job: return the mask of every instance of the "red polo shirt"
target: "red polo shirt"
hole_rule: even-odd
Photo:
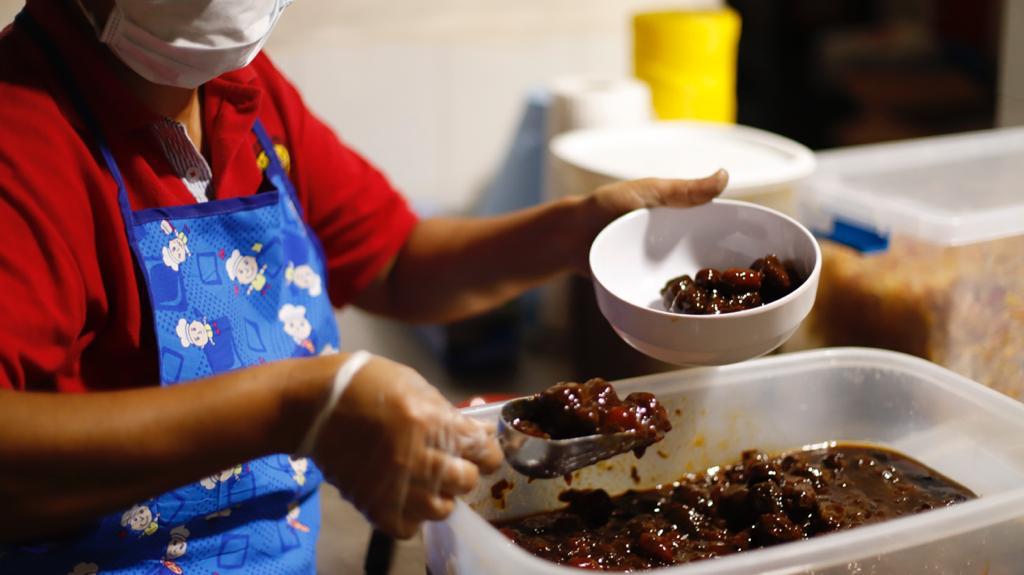
[[[125,388],[158,383],[158,362],[150,308],[135,268],[118,208],[116,186],[97,153],[54,70],[33,38],[16,26],[0,32],[0,387],[19,389],[73,391]],[[248,67],[222,76],[203,86],[204,154],[212,168],[211,199],[253,195],[263,179],[256,160],[260,149],[251,128],[258,117],[274,141],[288,151],[290,174],[307,218],[326,249],[331,301],[338,307],[350,302],[400,249],[417,221],[404,200],[370,164],[346,146],[307,109],[295,89],[262,54]],[[151,125],[161,120],[143,107],[116,77],[111,62],[114,57],[98,40],[70,1],[29,0],[27,8],[58,47],[99,123],[123,173],[133,210],[195,203],[195,199],[172,168]]]

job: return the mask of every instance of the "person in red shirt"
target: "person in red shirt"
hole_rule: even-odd
[[[422,521],[447,517],[457,496],[473,489],[479,474],[496,468],[501,456],[494,438],[455,410],[413,370],[384,358],[335,353],[249,365],[179,385],[163,386],[151,302],[125,226],[124,213],[246,198],[265,190],[269,166],[280,166],[292,184],[300,212],[322,247],[326,278],[301,265],[281,272],[289,287],[316,296],[323,289],[334,307],[354,304],[371,312],[411,322],[447,322],[484,312],[561,273],[587,273],[586,253],[593,238],[609,221],[633,209],[658,205],[689,206],[707,202],[723,190],[728,176],[722,171],[701,180],[647,179],[604,186],[594,192],[491,218],[417,218],[380,172],[342,142],[307,109],[297,91],[259,50],[277,15],[270,19],[261,37],[242,43],[214,35],[203,51],[181,51],[174,34],[208,30],[196,22],[181,24],[167,3],[102,0],[29,0],[25,9],[67,67],[69,79],[25,26],[8,26],[0,36],[0,253],[0,474],[0,543],[21,545],[73,535],[102,516],[128,509],[124,525],[147,518],[137,502],[204,478],[212,482],[244,460],[307,449],[324,475],[378,527],[400,537],[412,536]],[[248,293],[266,288],[262,270],[242,253],[226,252],[215,263]],[[163,262],[172,271],[194,256],[187,233],[167,223]],[[210,5],[190,17],[237,25],[239,0],[183,1],[178,6]],[[128,206],[119,205],[118,185],[91,135],[92,125],[66,87],[70,79],[120,171]],[[298,307],[282,308],[281,321],[301,350],[317,351]],[[183,319],[179,335],[184,346],[204,347],[216,330],[205,318]],[[292,525],[308,523],[290,507],[279,514]],[[270,146],[262,144],[253,123],[264,125]],[[268,2],[252,0],[250,13]],[[270,0],[277,14],[286,5]],[[145,26],[166,26],[162,35]]]

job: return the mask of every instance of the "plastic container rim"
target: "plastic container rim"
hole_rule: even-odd
[[[930,543],[1024,516],[1024,486],[1006,492],[982,497],[953,506],[773,547],[752,550],[730,556],[653,570],[678,572],[688,575],[725,575],[755,572],[767,574],[786,573],[881,555]],[[799,365],[804,369],[855,364],[862,368],[869,361],[872,367],[894,369],[928,376],[929,383],[962,397],[968,387],[973,401],[994,412],[1024,420],[1024,404],[923,359],[901,353],[878,349],[849,347],[814,350],[758,359],[727,366],[695,368],[622,380],[613,383],[615,387],[633,387],[671,378],[682,378],[683,389],[735,384],[736,376],[758,367],[784,368]],[[546,561],[530,554],[506,539],[462,500],[456,500],[456,511],[488,538],[512,548],[512,553],[532,571],[568,571],[572,568]],[[479,416],[488,411],[500,409],[503,402],[461,410],[467,416]],[[726,375],[726,381],[706,382],[705,376],[713,372]]]

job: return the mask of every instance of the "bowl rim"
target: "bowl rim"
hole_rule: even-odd
[[[575,151],[576,142],[599,137],[613,138],[621,133],[656,132],[668,132],[681,130],[708,133],[760,144],[790,156],[789,162],[770,177],[763,177],[756,181],[729,185],[729,193],[757,193],[765,189],[794,184],[810,176],[815,172],[817,160],[813,151],[799,142],[776,133],[745,125],[726,122],[686,119],[654,120],[645,123],[572,130],[554,137],[548,147],[551,154],[558,160],[591,173],[616,180],[626,180],[642,178],[644,174],[633,173],[628,170],[609,169]]]
[[[701,205],[732,205],[741,209],[750,209],[767,213],[787,221],[807,239],[813,247],[814,263],[811,271],[798,288],[785,296],[766,305],[730,313],[701,315],[676,313],[638,305],[622,297],[600,280],[594,269],[595,247],[601,238],[615,226],[646,213],[661,209],[680,210],[690,209],[665,206],[660,206],[636,209],[620,216],[605,226],[592,241],[588,256],[588,263],[592,281],[618,301],[624,303],[627,307],[678,321],[682,319],[700,321],[708,321],[747,317],[768,313],[797,299],[814,284],[816,290],[817,280],[822,266],[822,256],[819,243],[810,230],[793,218],[779,211],[751,202],[722,198],[715,198],[711,202]]]

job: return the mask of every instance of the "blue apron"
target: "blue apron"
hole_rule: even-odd
[[[168,386],[278,359],[336,353],[340,339],[325,284],[325,260],[319,240],[303,220],[294,189],[259,119],[252,128],[267,159],[260,193],[200,204],[133,211],[116,161],[55,47],[25,11],[16,19],[37,41],[57,70],[117,186],[118,200],[139,273],[145,277],[159,352],[161,385]],[[0,573],[103,575],[207,575],[237,573],[283,575],[315,573],[315,546],[320,522],[318,488],[323,476],[312,461],[280,454],[242,463],[99,520],[72,539],[0,550]],[[160,430],[139,430],[140,442],[147,433]]]

